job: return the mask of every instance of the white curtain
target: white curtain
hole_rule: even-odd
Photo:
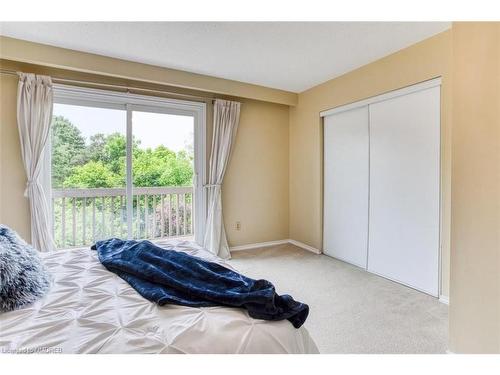
[[[233,144],[235,139],[239,122],[240,110],[240,103],[223,100],[216,100],[214,104],[214,113],[212,145],[209,170],[209,179],[207,187],[208,191],[208,208],[206,226],[204,238],[204,247],[214,254],[225,259],[230,259],[230,254],[223,222],[222,206],[221,187]]]
[[[41,172],[50,132],[53,103],[53,93],[51,77],[23,73],[19,73],[19,78],[17,104],[17,120],[23,161],[27,177],[25,196],[29,199],[31,218],[31,241],[34,248],[40,251],[49,251],[55,248],[51,233],[50,214],[45,192],[41,182]]]

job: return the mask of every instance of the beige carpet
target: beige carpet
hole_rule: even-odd
[[[233,252],[230,263],[242,273],[254,278],[264,278],[273,282],[279,294],[290,294],[296,299],[309,304],[310,314],[305,324],[322,353],[445,353],[447,348],[448,308],[435,298],[369,273],[358,268],[324,255],[316,255],[291,245],[281,245],[262,249]]]

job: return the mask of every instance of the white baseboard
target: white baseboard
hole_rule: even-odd
[[[440,295],[439,298],[439,302],[443,303],[447,305],[449,305],[449,298],[448,296]]]
[[[243,245],[238,246],[230,247],[229,251],[238,251],[254,249],[266,247],[275,246],[289,243],[289,240],[285,239],[284,240],[268,241],[269,242],[254,243]]]
[[[284,240],[268,241],[269,242],[253,243],[249,244],[230,247],[229,251],[238,251],[255,249],[267,247],[276,246],[289,243],[306,250],[312,252],[316,254],[321,254],[321,251],[313,247],[292,239],[282,239]]]
[[[311,246],[295,240],[291,239],[288,240],[289,243],[301,248],[307,250],[316,254],[321,254],[321,251],[318,249]]]

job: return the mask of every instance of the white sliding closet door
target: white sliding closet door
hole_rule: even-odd
[[[368,148],[369,144],[368,135],[368,106],[359,108],[324,117],[324,250],[325,254],[341,259],[366,269],[367,255],[368,217],[368,175],[369,161]]]
[[[439,219],[440,163],[440,87],[433,87],[369,105],[370,107],[370,191],[368,270],[433,295],[438,296],[439,260]]]

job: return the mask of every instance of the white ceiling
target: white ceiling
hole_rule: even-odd
[[[445,30],[451,25],[447,22],[253,22],[247,23],[185,22],[35,22],[1,22],[0,35],[128,60],[245,82],[296,92],[300,92]]]

